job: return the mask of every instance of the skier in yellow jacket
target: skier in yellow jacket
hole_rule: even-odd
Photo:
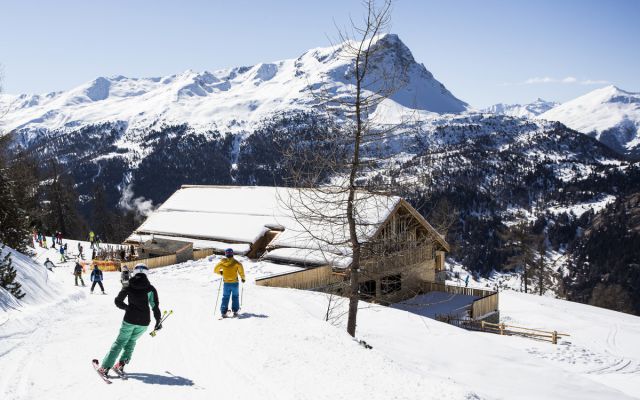
[[[227,317],[229,300],[231,296],[232,302],[232,308],[233,316],[237,316],[240,307],[239,300],[239,289],[238,274],[240,277],[242,282],[245,283],[245,275],[243,265],[235,259],[233,249],[229,248],[225,250],[226,258],[222,259],[214,268],[214,273],[222,275],[224,283],[223,290],[223,295],[221,305],[221,314],[223,318]]]

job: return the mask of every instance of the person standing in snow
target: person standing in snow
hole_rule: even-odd
[[[78,242],[78,257],[83,260],[84,260],[83,249],[81,242]]]
[[[74,269],[75,282],[75,286],[78,286],[78,278],[84,288],[85,284],[82,277],[83,268],[82,265],[77,262],[76,263]]]
[[[65,251],[64,247],[61,245],[59,245],[60,260],[61,264],[62,262],[66,262],[66,258],[64,253]]]
[[[467,275],[465,279],[465,287],[468,287],[469,279],[469,275]]]
[[[97,264],[95,264],[90,276],[90,280],[93,282],[90,291],[92,294],[97,283],[99,285],[101,289],[103,294],[106,294],[104,290],[104,287],[102,283],[103,278],[103,274],[101,270],[99,268]]]
[[[94,237],[95,235],[93,231],[90,231],[89,236],[90,248],[93,249],[94,247]]]
[[[242,264],[235,259],[233,249],[229,248],[225,250],[225,258],[220,261],[214,268],[214,273],[222,275],[224,284],[223,287],[223,295],[221,305],[221,314],[223,318],[227,317],[228,307],[230,296],[232,301],[232,311],[234,316],[236,317],[240,308],[239,299],[239,289],[238,274],[240,277],[242,282],[245,283],[245,274]]]
[[[124,373],[123,367],[130,362],[137,340],[147,329],[151,321],[150,312],[152,310],[155,321],[155,330],[160,330],[162,326],[160,321],[161,315],[157,290],[150,283],[146,274],[148,270],[145,264],[137,264],[134,269],[128,287],[123,287],[115,299],[115,305],[126,312],[118,335],[110,350],[104,358],[98,371],[106,377],[109,369],[114,368],[120,373]],[[124,302],[128,297],[128,304]],[[114,364],[118,358],[118,363]]]
[[[51,243],[51,248],[56,249],[56,245],[55,236],[52,232],[51,236],[52,244]]]
[[[126,265],[121,267],[121,283],[123,287],[123,288],[128,286],[129,285],[130,277],[130,272],[127,266]]]

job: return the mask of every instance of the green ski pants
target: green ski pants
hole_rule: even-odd
[[[130,360],[138,338],[147,330],[147,326],[134,325],[123,321],[123,322],[118,335],[109,352],[102,361],[102,367],[106,369],[112,368],[121,352],[120,360],[128,362]]]

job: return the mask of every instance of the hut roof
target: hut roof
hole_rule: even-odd
[[[296,188],[231,186],[205,186],[183,185],[138,228],[127,240],[134,241],[141,236],[153,234],[192,242],[207,241],[254,244],[266,233],[274,230],[280,232],[268,246],[272,249],[279,249],[271,258],[283,261],[290,258],[294,261],[304,260],[320,263],[322,258],[332,265],[336,263],[336,255],[340,256],[340,265],[349,264],[344,260],[350,256],[348,226],[346,216],[346,194],[328,189],[322,191]],[[358,239],[364,243],[376,234],[384,221],[402,204],[407,204],[399,197],[357,192],[355,206]],[[420,215],[419,220],[434,232],[448,250],[448,245]]]

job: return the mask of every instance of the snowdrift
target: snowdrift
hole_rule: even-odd
[[[7,246],[0,245],[0,257],[4,258],[7,253],[11,254],[12,265],[17,271],[17,280],[22,286],[22,292],[26,294],[23,298],[19,300],[6,291],[0,288],[0,311],[19,310],[25,307],[32,306],[41,306],[60,301],[65,296],[66,292],[62,286],[55,272],[48,271],[43,264],[37,262],[25,255]]]

